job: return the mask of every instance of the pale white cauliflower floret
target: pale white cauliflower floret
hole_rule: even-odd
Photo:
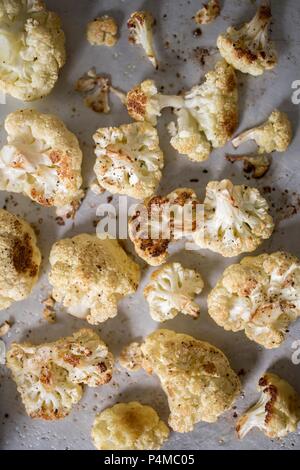
[[[91,45],[103,45],[111,47],[115,45],[117,41],[118,27],[116,21],[111,17],[107,15],[103,15],[105,16],[95,18],[94,20],[89,22],[87,26],[87,39]]]
[[[208,297],[208,311],[211,317],[221,326],[227,330],[236,331],[244,330],[247,337],[267,348],[278,348],[284,340],[286,332],[291,322],[295,321],[300,315],[300,264],[297,258],[287,253],[280,252],[265,254],[254,257],[246,257],[238,264],[232,265],[225,270],[221,278]]]
[[[31,418],[41,418],[47,420],[54,420],[63,418],[69,414],[72,408],[82,397],[84,384],[94,387],[110,382],[112,376],[113,356],[108,350],[105,344],[96,333],[88,329],[82,329],[69,337],[61,339],[51,343],[46,343],[36,346],[29,343],[19,344],[13,342],[7,353],[7,366],[11,371],[27,413]]]
[[[117,304],[124,296],[134,293],[138,286],[140,275],[139,266],[129,258],[117,241],[108,239],[102,240],[94,235],[82,234],[70,239],[64,239],[57,242],[52,247],[49,260],[51,265],[49,280],[53,287],[52,296],[56,301],[61,302],[70,314],[86,320],[92,324],[101,323],[117,315]]]
[[[36,242],[36,237],[34,231],[25,220],[0,208],[0,310],[8,308],[13,302],[23,300],[29,296],[38,279],[39,269],[41,262],[41,254]]]
[[[100,186],[113,193],[124,194],[139,199],[143,199],[152,195],[155,191],[160,181],[162,175],[161,171],[163,167],[163,154],[159,146],[159,140],[157,131],[152,125],[146,123],[135,123],[122,125],[118,127],[101,128],[94,134],[93,138],[96,145],[95,152],[97,158],[94,169],[96,175]]]
[[[198,421],[215,422],[222,413],[231,408],[240,390],[239,378],[231,368],[227,359],[221,351],[208,343],[196,339],[184,334],[179,334],[169,330],[163,329],[150,334],[140,346],[141,352],[140,364],[136,364],[136,369],[140,366],[150,373],[154,373],[158,375],[163,389],[167,395],[170,409],[169,425],[177,432],[191,432]],[[125,356],[121,364],[126,367]]]
[[[68,130],[62,121],[54,115],[40,113],[36,110],[24,109],[8,115],[5,121],[5,127],[7,134],[7,143],[0,151],[0,189],[23,194],[40,204],[48,207],[52,206],[56,207],[58,212],[62,214],[76,210],[84,193],[80,188],[82,183],[81,172],[82,153],[76,136]]]
[[[155,21],[151,13],[146,11],[137,11],[132,13],[130,17],[127,22],[127,26],[129,30],[129,42],[133,44],[137,44],[142,46],[148,58],[152,64],[156,69],[158,65],[156,57],[153,47],[153,34],[152,29],[155,23]]]
[[[258,390],[261,391],[261,396],[258,402],[253,406],[243,415],[239,419],[236,428],[239,438],[244,438],[250,430],[256,427],[260,429],[268,438],[280,438],[284,437],[290,433],[295,432],[300,421],[300,397],[290,384],[276,375],[271,373],[265,373],[260,379],[258,385]]]
[[[47,11],[45,4],[40,0],[0,0],[0,90],[13,96],[23,101],[29,101],[38,99],[49,94],[54,86],[58,78],[59,70],[65,63],[65,39],[60,19],[56,13]]]
[[[244,73],[248,73],[254,76],[258,76],[262,74],[267,70],[273,69],[277,64],[277,58],[273,44],[269,39],[269,26],[272,18],[270,4],[270,0],[264,0],[258,9],[256,14],[250,22],[246,23],[239,29],[233,27],[229,27],[226,32],[218,37],[217,45],[223,58],[236,69]]]
[[[215,20],[220,14],[221,9],[219,0],[209,0],[207,4],[204,4],[203,8],[198,11],[195,16],[195,19],[196,23],[201,24],[208,24]]]
[[[98,450],[159,450],[169,435],[169,429],[159,417],[155,410],[151,407],[137,402],[130,402],[128,403],[120,403],[106,409],[98,414],[94,422],[91,435],[95,446]]]
[[[274,228],[274,224],[272,218],[268,212],[268,204],[256,188],[241,185],[235,186],[228,180],[223,180],[219,182],[215,181],[208,183],[206,190],[206,196],[204,202],[204,224],[201,230],[195,232],[194,237],[195,242],[202,248],[205,248],[221,254],[226,257],[231,257],[236,256],[244,252],[249,252],[253,251],[266,239],[270,238]]]
[[[198,317],[200,310],[199,305],[194,301],[194,297],[202,291],[204,284],[200,274],[192,269],[187,269],[177,262],[173,262],[165,265],[152,273],[150,282],[146,286],[144,290],[144,295],[149,305],[151,317],[158,322],[162,322],[174,318],[179,312],[194,317]]]

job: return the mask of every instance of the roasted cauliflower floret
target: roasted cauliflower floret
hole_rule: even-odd
[[[132,13],[127,23],[128,28],[129,32],[129,42],[133,44],[137,44],[142,46],[148,58],[154,67],[157,68],[158,66],[156,57],[153,46],[153,33],[152,29],[155,23],[155,21],[151,13],[146,11],[137,11]]]
[[[47,11],[45,4],[40,0],[1,0],[0,5],[0,90],[22,101],[30,101],[42,98],[50,93],[58,79],[59,69],[65,64],[65,39],[59,16],[55,13]]]
[[[91,45],[95,45],[98,46],[103,45],[111,47],[115,45],[117,41],[118,27],[116,21],[111,17],[107,15],[103,15],[105,16],[95,18],[95,19],[87,24],[87,39]]]
[[[85,96],[84,101],[85,105],[90,108],[94,111],[100,113],[109,113],[110,111],[109,99],[110,83],[108,78],[97,74],[95,68],[92,68],[77,81],[74,89]]]
[[[216,65],[214,70],[207,73],[203,84],[194,86],[190,91],[185,94],[185,105],[196,120],[208,139],[214,148],[218,148],[224,146],[231,138],[238,124],[238,92],[237,81],[235,71],[232,66],[221,60]]]
[[[257,179],[263,177],[268,171],[270,167],[271,163],[271,159],[265,154],[261,153],[257,155],[256,154],[242,155],[226,155],[226,159],[232,163],[234,163],[238,161],[242,161],[245,174],[246,173],[252,173],[253,177]]]
[[[211,151],[211,145],[203,131],[188,109],[183,108],[174,111],[177,116],[177,123],[171,122],[168,127],[171,137],[170,144],[180,153],[187,156],[190,160],[197,161],[204,161],[209,158]]]
[[[7,134],[7,143],[0,151],[0,189],[17,193],[22,193],[43,206],[55,206],[61,215],[76,210],[84,193],[80,188],[82,183],[81,172],[82,153],[76,136],[67,129],[62,121],[53,115],[40,113],[36,110],[24,109],[8,115],[5,121],[5,127]]]
[[[236,331],[244,330],[248,338],[267,348],[277,348],[284,341],[286,332],[291,322],[295,321],[300,315],[300,264],[297,258],[287,253],[281,252],[270,254],[265,254],[254,257],[246,257],[239,264],[235,264],[227,268],[208,298],[208,310],[211,317],[221,326],[227,330]]]
[[[129,115],[136,121],[148,121],[153,125],[157,125],[157,117],[161,116],[161,109],[168,107],[180,108],[184,106],[184,100],[182,96],[172,95],[166,95],[159,93],[153,80],[148,79],[135,87],[127,93],[126,104]]]
[[[190,235],[195,232],[198,226],[197,220],[198,208],[200,205],[194,190],[187,188],[178,188],[166,196],[154,196],[144,201],[130,218],[128,224],[130,238],[134,245],[137,254],[150,265],[155,266],[163,264],[166,260],[168,256],[168,246],[174,240],[178,240]]]
[[[98,324],[116,316],[118,301],[125,296],[134,293],[138,286],[140,275],[140,270],[137,264],[130,259],[117,241],[108,239],[102,240],[93,235],[82,234],[70,239],[64,239],[57,242],[52,247],[49,258],[51,267],[49,281],[53,287],[52,296],[56,301],[61,302],[70,314],[86,320],[92,324]]]
[[[35,346],[29,343],[19,344],[13,343],[7,353],[7,366],[11,371],[27,413],[31,418],[41,418],[47,420],[54,420],[63,418],[69,414],[72,408],[82,397],[84,384],[94,387],[109,382],[112,376],[113,356],[108,350],[105,344],[96,333],[88,329],[82,329],[70,336],[56,341]]]
[[[195,16],[195,19],[196,23],[204,25],[204,24],[208,24],[215,20],[220,14],[221,9],[219,0],[209,0],[207,4],[204,4],[203,8],[198,11]]]
[[[95,446],[98,450],[158,450],[168,438],[169,434],[169,429],[159,417],[155,410],[149,406],[140,404],[139,402],[130,402],[128,403],[120,403],[106,409],[98,414],[94,422],[91,435]]]
[[[267,121],[260,126],[249,130],[236,137],[232,142],[235,148],[239,146],[250,139],[255,140],[259,148],[259,153],[270,153],[276,151],[281,152],[285,152],[289,146],[292,138],[292,127],[287,115],[280,111],[274,110],[269,117]]]
[[[162,322],[174,318],[179,312],[197,318],[200,313],[199,305],[194,301],[194,297],[202,291],[204,284],[200,274],[192,269],[187,269],[177,262],[173,262],[165,265],[152,273],[150,282],[146,286],[144,290],[144,295],[149,305],[151,317],[158,322]]]
[[[41,254],[36,242],[36,237],[34,232],[30,225],[23,219],[0,208],[0,310],[8,308],[13,302],[23,300],[29,296],[38,279],[39,269],[41,262]]]
[[[272,218],[268,212],[268,205],[257,189],[242,185],[238,186],[234,186],[229,180],[223,180],[219,182],[211,182],[207,185],[204,203],[204,223],[200,230],[194,233],[194,238],[195,242],[199,247],[208,249],[221,254],[226,257],[233,257],[245,252],[249,252],[253,251],[265,240],[271,237],[274,228],[274,224]]]
[[[208,343],[196,339],[184,334],[179,334],[169,330],[163,329],[150,334],[141,345],[142,357],[141,367],[149,373],[154,373],[158,375],[163,389],[167,395],[170,411],[169,424],[174,431],[181,432],[189,432],[193,430],[194,425],[200,421],[215,422],[222,413],[231,408],[240,390],[239,378],[231,368],[227,359],[221,351]]]
[[[300,397],[290,384],[276,375],[271,373],[265,373],[260,379],[258,385],[258,389],[262,394],[258,402],[253,406],[243,415],[239,419],[236,428],[239,438],[244,438],[249,431],[257,426],[268,438],[281,438],[297,430],[297,426],[300,421]]]
[[[99,128],[93,137],[96,146],[95,153],[97,158],[95,163],[94,170],[100,186],[114,194],[124,194],[137,199],[143,199],[152,195],[155,191],[160,181],[162,175],[161,171],[163,167],[163,154],[159,146],[159,140],[157,130],[151,125],[147,123],[134,123],[123,125],[119,127]]]
[[[270,1],[263,1],[257,12],[252,20],[239,29],[233,27],[229,27],[226,32],[218,37],[217,45],[223,58],[236,69],[242,72],[257,76],[261,75],[267,70],[273,69],[277,64],[277,56],[273,44],[269,39],[269,27],[272,16],[271,14]]]

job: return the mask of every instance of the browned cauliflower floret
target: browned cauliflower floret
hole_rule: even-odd
[[[277,58],[273,44],[269,39],[269,34],[268,32],[271,19],[272,18],[270,4],[270,0],[264,0],[253,19],[248,23],[239,29],[233,27],[229,27],[226,32],[218,37],[217,45],[222,56],[228,63],[232,65],[238,70],[244,73],[248,73],[254,76],[258,76],[262,74],[267,70],[273,69],[277,64]]]
[[[0,90],[22,101],[30,101],[42,98],[50,93],[58,79],[59,69],[65,64],[65,39],[59,16],[55,13],[47,11],[45,4],[40,0],[0,0]]]
[[[230,140],[238,124],[238,91],[236,75],[233,67],[225,62],[225,60],[221,60],[216,65],[214,70],[207,73],[203,84],[194,86],[190,91],[185,94],[185,105],[190,112],[199,124],[199,128],[205,133],[207,140],[211,142],[214,148],[222,147]]]
[[[159,145],[159,139],[157,131],[150,123],[139,123],[125,124],[118,127],[101,128],[94,134],[93,138],[96,145],[95,152],[97,158],[95,163],[94,170],[100,186],[114,194],[124,194],[139,199],[143,199],[154,194],[162,175],[161,171],[164,163],[164,157]]]
[[[149,335],[141,345],[142,358],[141,365],[149,374],[154,373],[158,375],[163,389],[167,395],[170,411],[169,424],[174,431],[181,432],[189,432],[193,430],[194,425],[200,421],[215,422],[222,413],[231,408],[240,390],[239,378],[231,368],[227,359],[221,351],[208,343],[196,339],[184,334],[180,334],[162,328]]]
[[[252,173],[253,177],[257,179],[263,177],[268,171],[270,167],[271,163],[271,159],[265,154],[251,154],[247,155],[226,155],[226,159],[232,163],[239,161],[243,161],[244,173]]]
[[[70,239],[64,239],[57,242],[53,245],[50,254],[51,271],[48,278],[53,288],[52,295],[55,300],[63,303],[69,314],[85,319],[92,324],[101,323],[117,315],[117,305],[119,300],[125,296],[134,293],[138,287],[140,276],[139,266],[126,254],[117,241],[108,239],[102,240],[94,235],[82,234]]]
[[[155,266],[163,264],[166,260],[168,256],[168,247],[171,242],[192,234],[197,228],[195,221],[194,213],[197,209],[199,202],[195,193],[192,189],[186,188],[178,188],[166,196],[154,196],[145,200],[137,209],[134,214],[130,217],[128,225],[130,238],[134,245],[137,254],[150,265]]]
[[[287,253],[281,252],[270,254],[265,254],[254,257],[246,257],[239,264],[235,264],[227,268],[208,298],[208,310],[211,317],[221,326],[227,330],[236,331],[244,330],[247,337],[267,348],[277,348],[284,341],[286,332],[291,322],[295,321],[300,315],[300,264],[297,258]]]
[[[202,9],[201,9],[196,13],[195,18],[196,23],[201,24],[208,24],[215,20],[220,14],[221,9],[219,0],[209,0],[207,4],[204,4]]]
[[[39,269],[41,261],[41,254],[36,242],[36,237],[34,231],[25,220],[0,208],[0,310],[7,308],[14,302],[22,300],[29,296],[38,279]]]
[[[249,130],[236,137],[232,142],[235,148],[243,143],[251,139],[255,140],[259,148],[259,153],[270,153],[276,151],[281,152],[285,152],[290,144],[292,137],[292,127],[287,115],[279,110],[274,110],[269,117],[267,121],[260,126]]]
[[[97,74],[95,68],[92,68],[77,81],[75,86],[75,90],[81,93],[85,96],[84,101],[85,105],[90,108],[94,111],[100,113],[109,113],[110,111],[109,99],[110,83],[109,79]]]
[[[127,23],[129,31],[129,42],[133,44],[137,44],[142,46],[148,58],[151,62],[156,69],[158,66],[156,56],[153,47],[153,34],[152,29],[155,23],[155,21],[151,13],[146,11],[137,11],[132,13]]]
[[[284,437],[290,433],[295,432],[300,421],[300,397],[290,384],[276,375],[271,373],[265,373],[260,379],[258,385],[258,389],[262,394],[258,402],[253,406],[243,415],[239,419],[236,428],[239,438],[244,438],[248,432],[257,426],[268,438],[280,438]]]
[[[105,16],[95,18],[94,20],[88,23],[87,28],[87,39],[91,45],[103,45],[111,47],[115,45],[117,41],[118,27],[116,21],[111,17],[107,15],[103,15]]]
[[[30,417],[51,420],[63,418],[69,414],[72,408],[82,397],[84,384],[93,387],[109,382],[112,376],[113,356],[108,350],[105,344],[96,333],[88,329],[82,329],[69,337],[61,339],[51,343],[46,343],[36,346],[29,343],[18,344],[13,342],[7,353],[7,366],[11,371],[27,413]]]
[[[185,268],[177,262],[165,264],[165,265],[152,273],[150,281],[144,289],[144,295],[149,305],[151,318],[159,322],[163,322],[173,318],[179,313],[196,317],[200,314],[200,306],[194,301],[194,297],[202,291],[204,284],[201,275],[194,270]]]
[[[7,143],[0,151],[0,189],[18,193],[22,193],[41,205],[49,207],[54,206],[61,215],[76,210],[84,193],[80,188],[82,183],[81,172],[82,153],[76,136],[68,130],[62,121],[54,115],[40,113],[35,110],[25,109],[14,112],[8,115],[5,121],[5,127],[7,134]]]
[[[106,409],[98,414],[94,422],[91,435],[95,446],[98,450],[158,450],[168,438],[169,434],[169,429],[159,417],[155,410],[151,407],[137,402],[131,402],[127,403],[120,403]]]
[[[204,202],[204,224],[199,231],[194,232],[194,240],[199,247],[209,249],[221,254],[226,257],[233,257],[245,252],[249,252],[253,251],[266,239],[270,238],[274,228],[274,224],[272,218],[268,212],[268,205],[257,189],[242,185],[238,186],[234,186],[229,180],[223,180],[219,182],[215,181],[208,183],[206,190],[206,196]]]

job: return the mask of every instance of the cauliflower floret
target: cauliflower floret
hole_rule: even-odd
[[[123,194],[130,196],[137,199],[143,199],[152,195],[155,191],[160,181],[162,175],[161,171],[163,167],[163,154],[159,146],[159,140],[157,130],[147,122],[121,125],[119,128],[115,127],[103,128],[98,129],[93,138],[96,145],[95,152],[97,158],[94,169],[96,175],[100,186],[108,190],[112,193]]]
[[[167,107],[180,108],[184,106],[184,100],[182,96],[172,95],[166,95],[159,93],[153,80],[148,79],[135,87],[127,93],[126,104],[129,115],[136,121],[148,121],[153,125],[157,125],[157,117],[161,116],[161,110]]]
[[[25,220],[0,208],[0,310],[8,308],[13,302],[23,300],[29,296],[38,279],[39,269],[41,262],[41,254],[36,242],[36,237],[34,231]]]
[[[95,18],[95,19],[87,24],[87,39],[91,45],[103,45],[111,47],[115,45],[117,41],[118,27],[116,21],[111,17],[107,15],[103,15],[105,16]]]
[[[198,123],[187,109],[183,108],[174,111],[177,116],[177,125],[175,122],[171,122],[168,127],[171,137],[170,144],[180,153],[188,156],[188,158],[194,161],[204,161],[209,158],[211,151],[211,144],[207,139],[202,129],[200,128]]]
[[[162,328],[149,335],[141,345],[142,357],[142,366],[149,374],[154,373],[158,375],[163,389],[167,395],[170,411],[169,424],[174,431],[181,432],[189,432],[193,430],[194,425],[200,421],[215,422],[221,414],[230,408],[240,391],[240,385],[239,378],[231,368],[227,359],[221,351],[208,343],[196,339],[184,334],[180,334]]]
[[[110,111],[109,99],[110,83],[109,79],[97,74],[95,68],[92,68],[77,81],[75,86],[75,90],[81,93],[85,96],[84,101],[85,105],[90,108],[94,111],[100,113],[109,113]]]
[[[271,159],[265,154],[258,154],[260,155],[253,154],[248,155],[226,155],[226,159],[232,163],[234,163],[237,161],[243,161],[244,171],[246,173],[252,173],[254,178],[258,179],[264,176],[268,171],[270,167],[271,163]]]
[[[274,110],[269,117],[267,121],[260,126],[249,130],[243,133],[231,141],[235,148],[237,148],[243,143],[251,139],[255,140],[259,148],[259,154],[270,153],[276,151],[281,152],[285,152],[290,144],[292,137],[292,127],[287,115],[279,110]]]
[[[0,189],[17,193],[22,193],[41,205],[49,207],[54,205],[57,209],[58,215],[62,215],[78,208],[83,192],[80,188],[82,183],[81,172],[82,153],[76,136],[67,129],[62,121],[53,115],[40,113],[34,110],[26,109],[14,112],[8,115],[5,121],[5,128],[8,135],[6,144],[0,151]]]
[[[131,371],[136,371],[141,369],[143,360],[143,355],[140,347],[140,343],[136,342],[132,342],[134,343],[131,343],[123,349],[120,355],[119,360],[121,366]]]
[[[58,79],[59,69],[65,64],[65,37],[61,27],[60,17],[55,13],[47,11],[45,4],[40,0],[0,0],[0,90],[22,101],[30,101],[42,98],[50,93]]]
[[[137,11],[132,14],[127,22],[127,26],[129,30],[129,42],[133,44],[137,44],[142,46],[148,58],[156,69],[158,66],[156,56],[153,47],[153,35],[152,28],[155,23],[155,21],[151,13],[146,11]]]
[[[156,321],[161,322],[175,318],[179,312],[197,318],[201,312],[198,304],[194,300],[195,295],[200,294],[204,286],[204,284],[200,274],[194,270],[190,269],[185,269],[179,262],[173,262],[165,265],[152,273],[150,281],[144,289],[144,295],[149,305],[151,317]]]
[[[57,242],[52,247],[49,258],[51,269],[49,276],[49,281],[53,287],[52,296],[56,301],[63,303],[69,314],[86,320],[92,324],[101,323],[117,315],[117,304],[122,297],[134,293],[138,287],[140,276],[140,267],[128,257],[116,240],[107,239],[102,240],[93,235],[82,234],[70,239],[64,239]]]
[[[238,124],[238,92],[237,81],[235,71],[232,66],[221,60],[216,65],[214,70],[209,72],[205,76],[205,82],[201,85],[194,86],[190,91],[185,94],[185,105],[199,124],[200,129],[203,130],[207,138],[215,149],[224,146],[231,138]]]
[[[82,329],[70,336],[56,341],[35,346],[29,343],[19,344],[13,343],[7,353],[7,366],[11,371],[27,413],[30,417],[51,420],[63,418],[69,414],[73,406],[81,399],[83,392],[83,383],[93,387],[109,382],[112,376],[113,357],[104,343],[94,331],[86,329]]]
[[[239,438],[243,439],[252,428],[257,427],[269,438],[281,438],[297,430],[297,426],[300,420],[300,397],[290,384],[276,375],[271,373],[265,373],[260,379],[258,385],[258,389],[262,394],[258,402],[253,406],[243,415],[239,419],[236,428]]]
[[[206,190],[206,196],[204,202],[204,224],[199,231],[194,232],[194,240],[201,248],[208,249],[221,254],[226,257],[233,257],[245,252],[249,252],[253,251],[265,240],[269,238],[272,234],[274,227],[273,219],[268,212],[268,205],[257,189],[242,185],[235,186],[228,180],[223,180],[219,182],[215,181],[208,183]]]
[[[297,258],[287,253],[281,252],[270,254],[265,254],[254,257],[246,257],[239,264],[235,264],[226,269],[221,278],[208,296],[208,310],[211,317],[221,326],[227,330],[236,331],[244,330],[248,338],[269,349],[279,347],[285,338],[285,334],[291,322],[295,321],[300,315],[300,264]]]
[[[169,434],[169,429],[159,417],[155,410],[151,407],[137,402],[131,402],[127,403],[120,403],[106,409],[98,414],[94,422],[91,435],[95,446],[98,450],[158,450],[168,438]]]
[[[269,39],[269,34],[268,32],[271,19],[272,18],[270,5],[269,1],[263,1],[256,14],[252,20],[239,29],[230,26],[225,33],[220,35],[217,40],[217,45],[223,58],[236,69],[242,72],[257,76],[261,75],[267,70],[273,69],[277,64],[277,58],[273,43]]]
[[[204,4],[203,8],[198,11],[195,16],[195,19],[196,23],[201,24],[208,24],[215,20],[220,14],[221,9],[219,0],[209,0],[207,4]]]
[[[134,245],[137,254],[150,265],[155,266],[163,264],[166,260],[168,256],[168,246],[174,240],[178,240],[190,235],[198,228],[196,215],[199,202],[195,193],[192,189],[186,188],[180,188],[165,196],[154,196],[145,200],[137,209],[135,213],[130,217],[128,224],[130,238]]]

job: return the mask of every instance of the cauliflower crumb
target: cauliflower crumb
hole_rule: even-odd
[[[5,321],[2,325],[1,323],[0,330],[0,337],[2,337],[6,335],[9,331],[11,327],[11,324],[7,321]]]
[[[88,23],[87,28],[87,39],[91,45],[103,45],[111,47],[115,45],[117,41],[118,27],[117,23],[116,23],[115,19],[107,15],[103,15],[105,16],[95,18],[94,20]]]
[[[51,267],[49,278],[50,283],[53,287],[52,296],[57,302],[61,302],[70,314],[86,320],[92,324],[99,324],[117,315],[117,304],[124,296],[134,293],[138,287],[140,276],[140,268],[125,252],[116,240],[107,239],[101,240],[94,235],[82,234],[74,237],[61,240],[55,243],[51,250],[49,259]]]
[[[51,297],[53,296],[50,296],[47,298],[42,302],[44,306],[43,311],[43,316],[46,321],[48,321],[48,323],[52,324],[56,322],[56,313],[54,308],[55,304],[55,300]]]
[[[29,296],[35,284],[37,283],[41,261],[41,254],[36,242],[36,237],[34,232],[30,225],[23,219],[0,208],[0,310],[8,308],[13,302],[23,300]]]
[[[91,435],[95,446],[98,450],[158,450],[168,438],[169,434],[169,429],[159,417],[155,410],[151,407],[137,402],[131,402],[127,403],[119,403],[105,410],[98,414],[94,422]]]
[[[257,427],[268,437],[272,439],[284,437],[290,433],[296,431],[300,418],[300,397],[290,384],[276,375],[271,373],[265,373],[260,379],[258,385],[258,389],[262,394],[258,402],[253,406],[243,415],[239,419],[236,428],[239,439],[243,439],[252,428]]]
[[[277,58],[273,43],[269,39],[269,27],[272,17],[270,4],[270,0],[264,0],[261,4],[252,20],[244,25],[239,29],[230,26],[225,33],[220,35],[217,40],[217,45],[223,58],[236,69],[242,72],[257,76],[261,75],[267,70],[273,69],[277,64]]]
[[[140,345],[140,343],[136,342],[132,342],[134,343],[131,343],[122,350],[119,360],[121,366],[131,371],[135,371],[139,370],[142,366],[142,361],[143,357]]]
[[[155,21],[151,13],[146,11],[137,11],[132,13],[127,23],[129,31],[129,42],[133,44],[137,44],[142,46],[148,58],[154,67],[158,68],[156,56],[153,47],[153,34],[152,29],[155,23]]]
[[[94,331],[87,329],[82,329],[70,336],[51,343],[46,343],[35,346],[29,343],[18,344],[13,342],[7,353],[7,366],[11,371],[27,413],[32,418],[39,418],[47,420],[54,420],[63,418],[69,414],[72,408],[82,397],[84,384],[93,387],[105,384],[111,380],[113,363],[113,357],[105,344]]]
[[[5,365],[6,363],[6,347],[4,341],[0,339],[0,365]]]
[[[271,254],[265,254],[254,257],[246,257],[238,264],[232,265],[226,269],[217,284],[208,296],[208,312],[217,324],[230,331],[237,331],[244,330],[247,337],[268,349],[279,347],[284,340],[289,324],[297,319],[300,315],[300,264],[297,258],[287,253],[281,252],[276,252]]]
[[[94,134],[93,138],[96,145],[95,152],[97,158],[94,169],[96,175],[100,186],[114,194],[124,194],[137,199],[143,199],[150,196],[154,193],[161,179],[164,160],[163,154],[159,146],[159,140],[157,130],[147,122],[142,123],[135,123],[122,125],[118,127],[101,128]]]
[[[170,409],[169,425],[176,432],[189,432],[193,430],[195,424],[201,421],[214,423],[222,413],[231,408],[240,391],[240,382],[238,377],[232,369],[225,355],[218,349],[210,344],[196,339],[190,336],[165,329],[160,329],[149,335],[141,345],[142,359],[142,367],[150,374],[154,373],[158,375],[163,389],[167,396]]]
[[[92,68],[78,80],[75,85],[75,90],[81,93],[85,96],[84,101],[85,105],[90,108],[94,111],[98,113],[104,113],[106,114],[110,112],[109,97],[110,86],[110,82],[108,78],[102,76],[97,74],[95,68]]]
[[[253,251],[265,240],[269,238],[272,234],[274,227],[273,219],[268,212],[268,205],[257,189],[242,185],[235,186],[228,180],[223,180],[219,182],[215,181],[208,183],[206,190],[206,196],[204,202],[204,224],[201,230],[195,232],[193,237],[196,244],[201,248],[208,249],[221,254],[226,257],[233,257],[245,252],[249,252]]]
[[[150,315],[155,321],[162,322],[175,318],[179,312],[197,318],[201,312],[198,304],[194,300],[195,295],[200,294],[204,286],[201,275],[194,270],[184,268],[179,262],[173,262],[165,265],[152,273],[150,282],[146,286],[144,290],[144,295],[150,307]]]
[[[82,183],[81,172],[82,153],[76,136],[68,130],[60,119],[53,115],[40,113],[35,110],[26,109],[10,113],[5,120],[5,129],[7,133],[7,143],[0,151],[0,189],[26,195],[39,204],[48,207],[53,206],[57,208],[57,215],[64,215],[77,209],[84,192],[80,188]]]
[[[198,11],[195,16],[195,19],[196,23],[201,24],[208,24],[215,20],[220,14],[221,9],[219,0],[209,0],[207,4],[204,4],[203,8]]]
[[[239,161],[243,161],[244,173],[252,173],[254,178],[258,179],[263,177],[268,171],[271,165],[271,159],[267,155],[263,154],[255,155],[257,154],[252,154],[248,155],[226,155],[226,159],[232,163]]]
[[[0,90],[22,101],[30,101],[39,99],[49,94],[53,88],[58,78],[59,70],[65,63],[65,37],[61,27],[60,17],[55,13],[48,11],[43,1],[39,0],[6,0],[0,2]]]

